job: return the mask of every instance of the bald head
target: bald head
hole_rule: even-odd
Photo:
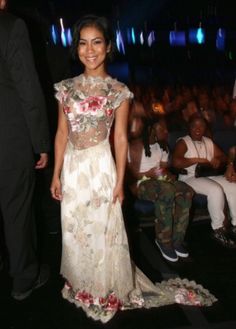
[[[0,0],[0,10],[4,10],[6,8],[7,0]]]

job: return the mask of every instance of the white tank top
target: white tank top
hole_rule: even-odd
[[[185,154],[185,158],[197,158],[195,157],[203,158],[208,159],[206,160],[211,161],[214,156],[214,146],[213,142],[210,138],[203,136],[201,141],[193,141],[189,135],[179,138],[179,140],[183,139],[187,147],[187,150]],[[187,171],[187,175],[179,175],[179,180],[185,181],[187,179],[191,177],[195,176],[195,172],[196,164],[195,164],[185,168]]]

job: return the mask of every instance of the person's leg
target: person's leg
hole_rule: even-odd
[[[143,199],[153,201],[155,205],[155,214],[157,219],[156,226],[156,238],[164,244],[172,244],[173,217],[173,209],[175,194],[175,189],[174,185],[168,182],[159,180],[153,180],[148,180],[140,184],[138,197]]]
[[[189,221],[189,214],[190,208],[192,204],[192,199],[194,192],[192,188],[188,185],[180,181],[176,181],[175,180],[174,185],[176,189],[175,200],[174,222],[173,233],[173,240],[174,246],[181,246],[184,240],[185,235]]]
[[[233,182],[228,182],[224,176],[215,176],[210,178],[222,186],[223,189],[226,197],[229,208],[231,218],[231,222],[233,226],[236,226],[236,184]]]
[[[224,214],[225,200],[225,196],[224,191],[221,185],[217,182],[210,178],[204,178],[190,178],[186,180],[186,183],[190,185],[197,193],[203,194],[207,196],[208,204],[208,209],[211,219],[211,224],[213,231],[212,235],[215,240],[223,246],[230,248],[235,248],[236,246],[233,240],[230,239],[224,226],[225,212]]]
[[[138,192],[138,197],[141,199],[149,200],[154,202],[155,208],[156,221],[155,226],[156,239],[155,241],[163,256],[165,258],[170,261],[174,262],[178,260],[178,257],[173,247],[172,243],[173,221],[173,210],[175,194],[175,188],[173,184],[165,181],[156,180],[152,179],[153,180],[147,180],[140,184]]]
[[[209,178],[203,177],[197,178],[193,177],[186,180],[186,183],[192,187],[196,193],[199,193],[207,196],[207,203],[208,209],[211,219],[211,225],[213,229],[214,230],[222,227],[223,225],[224,220],[225,216],[224,214],[225,198],[223,188],[216,182]]]
[[[34,174],[33,170],[25,169],[17,170],[1,171],[0,174],[0,203],[4,225],[4,232],[8,254],[9,254],[9,270],[10,274],[13,279],[13,291],[23,292],[30,288],[38,275],[39,268],[35,252],[36,246],[35,224],[32,206],[32,200],[34,189]]]

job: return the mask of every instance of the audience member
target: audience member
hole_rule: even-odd
[[[212,140],[212,139],[205,136],[206,129],[207,125],[205,119],[199,115],[194,115],[189,122],[189,134],[179,139],[176,144],[173,154],[173,166],[179,169],[185,168],[187,171],[187,175],[180,175],[179,179],[183,181],[193,188],[195,192],[206,195],[208,208],[211,219],[211,224],[213,231],[213,236],[215,240],[225,247],[234,248],[236,247],[234,241],[230,239],[224,226],[225,214],[225,197],[227,201],[232,221],[232,229],[236,229],[236,205],[235,201],[236,189],[236,184],[230,183],[222,174],[214,172],[220,169],[222,165],[226,164],[227,159],[225,154],[221,150]],[[208,165],[205,168],[205,177],[199,177],[196,175],[199,164]]]
[[[198,108],[197,103],[194,99],[189,99],[183,106],[179,111],[176,111],[167,116],[167,120],[169,130],[172,131],[182,131],[187,132],[188,130],[188,122],[192,114],[194,114],[198,112]]]
[[[189,219],[189,210],[191,206],[193,191],[188,185],[177,180],[173,174],[168,169],[169,152],[167,145],[168,132],[164,118],[157,121],[151,121],[143,128],[143,132],[141,136],[137,136],[129,141],[128,162],[128,169],[134,178],[134,182],[130,187],[134,195],[143,200],[149,200],[155,202],[155,207],[156,221],[155,225],[156,239],[155,241],[164,258],[172,262],[176,262],[179,257],[188,257],[188,253],[184,246],[184,239]]]

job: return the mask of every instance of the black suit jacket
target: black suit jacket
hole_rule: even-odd
[[[33,165],[34,161],[34,154],[48,152],[50,148],[50,142],[48,124],[45,101],[35,67],[31,46],[27,29],[23,20],[8,13],[0,11],[0,170],[29,167]]]

